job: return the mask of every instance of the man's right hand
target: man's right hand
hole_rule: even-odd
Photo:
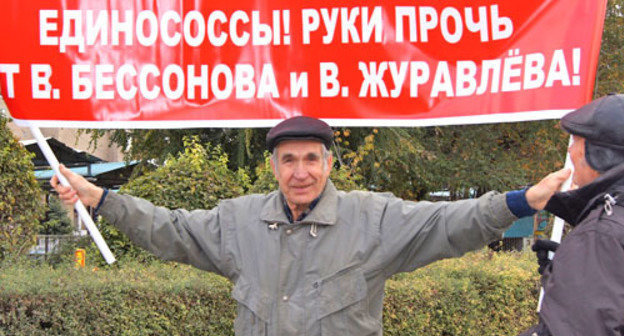
[[[63,165],[60,165],[60,172],[67,179],[71,186],[62,186],[59,182],[58,178],[55,174],[50,181],[51,186],[56,190],[61,200],[68,205],[72,205],[79,199],[87,206],[96,207],[98,204],[103,193],[103,189],[91,183],[81,176],[73,172]]]

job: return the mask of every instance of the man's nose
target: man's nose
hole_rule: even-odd
[[[304,179],[307,177],[308,173],[308,171],[303,162],[300,162],[295,165],[293,174],[295,178],[300,179]]]

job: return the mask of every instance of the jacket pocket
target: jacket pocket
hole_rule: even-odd
[[[266,336],[268,333],[268,323],[270,319],[271,307],[271,300],[265,293],[258,288],[254,288],[245,278],[241,277],[236,283],[231,296],[237,301],[237,315],[234,324],[234,328],[236,336]]]
[[[368,295],[367,284],[363,273],[359,270],[353,270],[346,273],[333,276],[320,282],[318,302],[318,314],[321,330],[321,335],[339,335],[343,336],[354,335],[360,336],[375,335],[381,331],[380,321],[378,321],[370,315],[368,304]]]

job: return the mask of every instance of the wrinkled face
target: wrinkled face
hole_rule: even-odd
[[[308,140],[289,140],[279,143],[276,149],[276,157],[272,158],[271,163],[272,168],[280,188],[290,207],[306,208],[312,201],[320,195],[324,188],[331,170],[332,158],[330,154],[326,159],[323,156],[323,146],[320,142]]]
[[[574,168],[572,182],[579,187],[582,187],[590,183],[601,174],[590,167],[585,157],[585,139],[574,134],[572,137],[572,143],[568,149],[568,152]]]

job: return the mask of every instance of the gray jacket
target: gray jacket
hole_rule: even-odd
[[[318,204],[301,222],[289,223],[284,212],[281,194],[277,191],[266,195],[253,195],[224,200],[212,210],[168,210],[137,198],[114,194],[107,196],[100,213],[116,225],[136,243],[162,258],[187,263],[222,275],[234,281],[233,297],[238,303],[238,312],[235,324],[235,335],[358,335],[382,335],[381,318],[385,279],[398,272],[410,271],[439,259],[457,256],[500,238],[502,233],[516,218],[507,207],[504,194],[491,192],[478,199],[452,202],[413,202],[386,195],[367,192],[340,192],[329,181]]]

